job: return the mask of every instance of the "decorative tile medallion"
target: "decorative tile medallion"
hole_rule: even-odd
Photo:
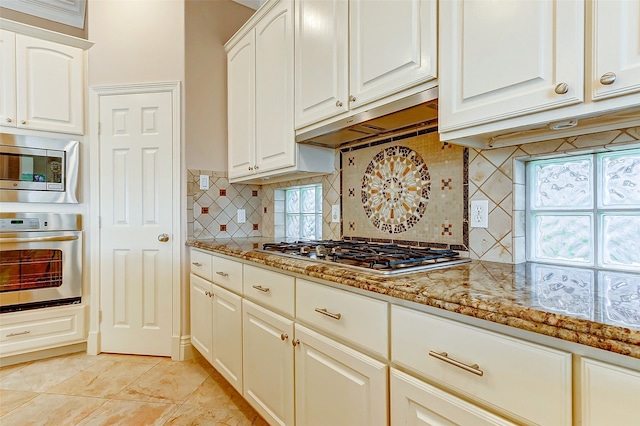
[[[429,199],[430,185],[430,178],[428,168],[420,155],[409,147],[397,145],[382,149],[373,158],[368,165],[362,178],[361,198],[365,213],[375,227],[386,233],[401,233],[414,226],[423,216]]]
[[[468,249],[468,227],[465,202],[468,198],[468,149],[461,146],[440,142],[437,132],[425,133],[419,131],[408,137],[404,135],[341,150],[341,162],[351,166],[341,169],[341,183],[345,195],[342,199],[342,207],[344,227],[342,231],[344,239],[412,243],[437,248]],[[351,189],[355,187],[355,196],[351,195]]]

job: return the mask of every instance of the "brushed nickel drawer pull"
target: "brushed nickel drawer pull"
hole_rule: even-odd
[[[202,265],[202,263],[198,262],[192,262],[192,266],[193,265],[197,267],[201,267]]]
[[[225,278],[229,276],[229,274],[224,272],[218,271],[216,271],[216,275],[217,274]]]
[[[341,314],[339,313],[334,313],[328,312],[326,308],[315,308],[315,312],[317,312],[324,315],[334,319],[339,320],[341,319]]]
[[[30,334],[30,332],[29,330],[25,330],[25,331],[15,333],[11,333],[6,336],[7,337],[13,337],[23,335]]]
[[[448,357],[448,354],[445,352],[438,353],[433,351],[429,351],[429,355],[435,358],[455,366],[460,368],[471,373],[475,374],[479,376],[483,376],[483,371],[479,369],[479,367],[477,364],[469,365],[453,359]]]
[[[270,291],[270,289],[269,288],[265,288],[260,285],[252,285],[253,288],[266,293]]]

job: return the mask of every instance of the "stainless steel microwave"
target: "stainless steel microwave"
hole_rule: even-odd
[[[0,201],[11,202],[77,203],[78,159],[78,150],[79,142],[20,135],[0,134]]]

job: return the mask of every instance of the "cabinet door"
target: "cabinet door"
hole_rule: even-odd
[[[242,393],[242,298],[216,285],[212,285],[213,299],[212,342],[212,364],[234,387],[238,392]]]
[[[293,0],[279,0],[258,22],[255,29],[256,35],[256,148],[257,173],[295,165],[296,148],[294,138],[294,114],[293,103],[294,99],[293,66],[294,43],[293,30]]]
[[[357,107],[431,79],[435,79],[437,75],[437,1],[431,0],[389,1],[350,1],[350,109]]]
[[[16,93],[15,80],[16,76],[15,72],[16,68],[15,59],[15,33],[5,30],[0,30],[0,121],[0,125],[16,127]]]
[[[252,174],[255,163],[255,48],[254,31],[250,31],[227,54],[228,90],[228,161],[229,177],[232,178]]]
[[[190,278],[190,311],[191,333],[191,343],[202,355],[207,361],[212,362],[212,291],[211,284],[207,281],[191,273]]]
[[[391,395],[390,401],[392,425],[475,425],[479,426],[500,425],[515,425],[480,408],[395,369],[391,369],[390,387]]]
[[[295,125],[297,129],[321,120],[332,117],[348,110],[348,2],[344,0],[296,0],[295,9],[296,17],[295,32]]]
[[[633,93],[640,91],[640,2],[625,0],[594,0],[591,5],[593,35],[593,53],[592,98],[596,100]]]
[[[308,426],[342,425],[347,426],[361,425],[365,426],[387,425],[388,420],[387,403],[387,366],[365,355],[302,326],[295,324],[296,341],[300,341],[295,350],[296,392],[296,424]]]
[[[627,425],[638,424],[638,400],[640,389],[640,371],[631,370],[588,359],[581,359],[581,414],[582,418],[579,423],[586,426],[594,425]]]
[[[243,299],[243,345],[244,389],[243,396],[270,424],[289,425],[294,425],[294,386],[293,347],[291,343],[293,336],[293,322],[285,318]]]
[[[18,127],[66,133],[83,134],[84,130],[84,51],[79,48],[63,45],[57,43],[16,34],[16,67],[17,113]]]
[[[441,131],[448,131],[582,102],[584,98],[584,2],[559,0],[514,2],[496,2],[488,0],[452,0],[440,2],[440,52],[447,52],[440,57],[443,72],[439,80],[439,127]]]

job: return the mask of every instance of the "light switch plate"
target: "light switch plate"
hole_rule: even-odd
[[[245,209],[238,209],[237,212],[237,222],[241,224],[246,222],[246,213]]]
[[[209,176],[207,175],[200,175],[199,182],[199,186],[201,190],[208,190],[209,188]]]
[[[488,200],[471,200],[471,228],[488,228]]]
[[[340,205],[338,204],[334,205],[332,205],[332,209],[331,220],[332,223],[339,223],[340,221]]]

